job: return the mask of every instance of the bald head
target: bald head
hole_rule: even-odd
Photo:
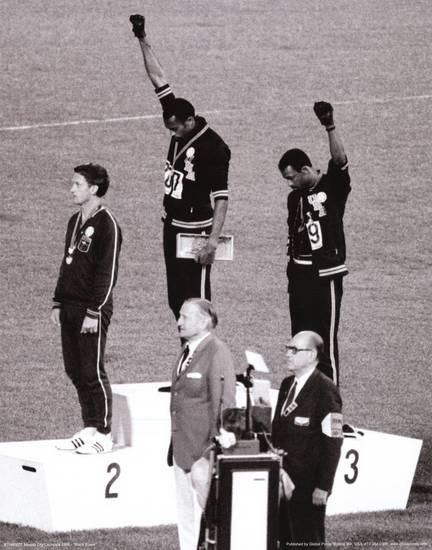
[[[287,365],[289,370],[299,375],[317,366],[323,350],[323,340],[318,334],[312,331],[301,331],[292,337],[287,347]]]
[[[324,345],[323,340],[321,336],[315,332],[311,331],[299,331],[294,337],[306,347],[310,348],[318,352],[318,356],[322,350]]]

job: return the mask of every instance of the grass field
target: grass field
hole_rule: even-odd
[[[144,74],[140,52],[130,32],[128,14],[143,10],[148,16],[150,38],[176,92],[191,99],[198,110],[232,147],[230,210],[224,230],[236,236],[235,262],[216,264],[213,274],[214,301],[221,316],[220,334],[231,347],[239,373],[245,368],[244,348],[262,352],[271,368],[275,388],[284,376],[283,346],[290,332],[285,280],[286,188],[275,167],[280,156],[290,145],[307,149],[316,165],[325,168],[328,156],[326,137],[313,115],[312,104],[317,99],[331,100],[349,157],[353,184],[345,219],[350,275],[346,278],[340,334],[341,382],[346,420],[355,425],[425,440],[414,484],[425,491],[432,486],[432,431],[430,419],[430,243],[428,236],[432,129],[430,122],[432,96],[429,35],[432,18],[429,0],[282,0],[149,2],[118,0],[3,0],[0,5],[1,33],[0,147],[2,166],[0,217],[1,336],[0,409],[2,441],[63,437],[80,425],[76,396],[63,372],[59,336],[49,322],[50,303],[62,252],[65,224],[73,209],[68,190],[72,167],[91,160],[107,166],[113,182],[107,198],[123,229],[124,238],[114,317],[107,349],[107,366],[112,383],[166,380],[178,347],[175,324],[167,305],[161,243],[162,170],[169,136],[161,123],[159,105]],[[408,511],[329,519],[329,540],[386,547],[393,541],[410,544],[432,541],[430,496],[426,493],[413,493]],[[2,524],[0,542],[95,542],[100,549],[176,548],[173,528],[51,536]]]

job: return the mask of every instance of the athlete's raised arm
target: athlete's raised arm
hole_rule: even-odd
[[[333,116],[333,108],[331,104],[323,101],[319,101],[314,104],[314,111],[321,123],[325,128],[328,134],[330,153],[332,159],[335,165],[340,167],[346,164],[347,160],[342,140],[340,135],[336,129]]]
[[[146,35],[145,26],[145,19],[143,15],[135,14],[130,16],[130,21],[132,24],[132,30],[138,41],[142,52],[145,69],[150,80],[155,88],[160,88],[167,84],[167,80],[163,69],[155,55]]]

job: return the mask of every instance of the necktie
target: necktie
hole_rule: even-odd
[[[282,407],[281,412],[281,416],[287,416],[290,412],[289,408],[291,404],[294,400],[295,392],[297,384],[297,383],[296,379],[289,389],[287,397]]]
[[[178,377],[179,376],[185,367],[189,353],[189,346],[186,344],[178,366],[177,373]]]

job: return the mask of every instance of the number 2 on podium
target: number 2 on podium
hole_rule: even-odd
[[[119,478],[121,469],[120,470],[120,465],[117,463],[112,463],[107,467],[107,472],[110,473],[113,469],[115,473],[108,482],[106,486],[105,493],[105,498],[118,498],[119,493],[115,492],[111,492],[112,486],[117,479]]]

